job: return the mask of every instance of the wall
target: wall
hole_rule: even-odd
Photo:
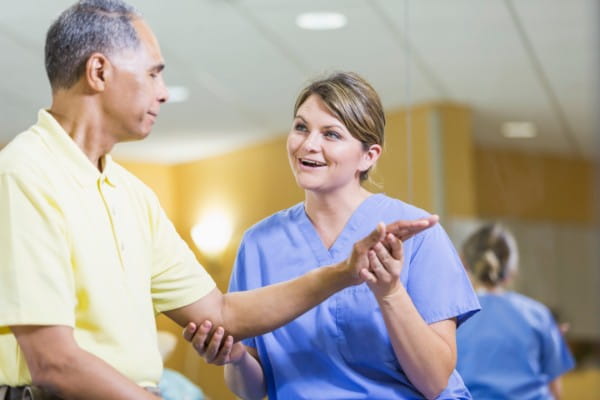
[[[534,220],[588,224],[598,223],[598,197],[594,187],[595,171],[592,161],[548,155],[479,148],[476,154],[476,182],[478,205],[477,214],[484,217],[501,216]]]

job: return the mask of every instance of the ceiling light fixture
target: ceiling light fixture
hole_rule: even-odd
[[[347,19],[345,15],[335,12],[310,12],[308,13],[303,13],[297,16],[296,20],[296,24],[301,28],[309,30],[328,30],[339,29],[347,24]]]
[[[168,86],[167,89],[169,93],[169,96],[168,103],[179,103],[187,101],[189,97],[189,90],[187,87],[181,86]]]
[[[523,121],[512,121],[510,122],[506,122],[502,124],[501,130],[504,137],[513,139],[514,138],[532,138],[537,136],[537,130],[535,124],[531,122]]]

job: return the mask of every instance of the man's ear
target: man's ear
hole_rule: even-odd
[[[106,87],[106,81],[112,72],[112,65],[106,56],[101,53],[94,53],[87,59],[85,70],[85,77],[87,84],[92,91],[100,92],[104,91]]]

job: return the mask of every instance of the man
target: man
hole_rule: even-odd
[[[181,325],[208,320],[238,340],[269,331],[283,325],[342,288],[361,282],[359,272],[368,265],[367,251],[386,234],[383,226],[355,246],[353,253],[346,263],[320,268],[297,279],[254,291],[223,295],[176,232],[151,191],[109,157],[115,143],[146,138],[168,94],[161,73],[165,65],[157,41],[147,24],[134,9],[119,0],[84,0],[64,11],[49,29],[46,41],[46,67],[52,90],[52,104],[49,110],[40,110],[37,124],[15,138],[0,154],[0,383],[7,398],[17,398],[32,385],[62,399],[151,399],[157,397],[141,387],[154,388],[163,369],[156,343],[155,314],[162,312]],[[403,239],[435,223],[435,218],[410,222],[400,222],[386,228]]]

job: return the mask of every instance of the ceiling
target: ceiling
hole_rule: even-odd
[[[525,151],[556,153],[568,156],[590,158],[597,156],[599,135],[600,9],[598,0],[326,0],[130,0],[142,12],[159,39],[167,65],[165,76],[168,85],[187,86],[190,94],[188,102],[164,104],[152,135],[144,141],[117,145],[116,155],[155,162],[179,162],[200,158],[287,132],[291,121],[291,109],[297,93],[311,77],[336,70],[353,70],[365,76],[379,92],[387,110],[430,101],[456,101],[473,107],[475,140],[486,147],[517,147]],[[72,0],[30,0],[17,2],[0,0],[0,55],[0,143],[6,142],[33,123],[37,109],[49,106],[50,96],[43,65],[43,44],[47,26]],[[349,21],[344,28],[332,31],[304,31],[294,24],[298,13],[319,10],[343,12]],[[531,139],[505,139],[500,132],[502,121],[534,121],[539,135]]]

